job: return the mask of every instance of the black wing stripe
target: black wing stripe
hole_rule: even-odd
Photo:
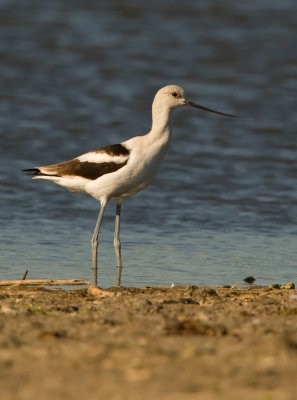
[[[94,180],[106,174],[114,172],[118,170],[127,164],[128,160],[120,164],[112,162],[100,163],[81,162],[74,160],[70,163],[73,163],[73,165],[67,167],[66,171],[57,172],[58,174],[67,175],[73,175],[82,177],[87,179]],[[74,167],[73,171],[71,167]]]
[[[130,150],[127,149],[124,145],[120,144],[115,144],[113,145],[109,145],[96,150],[91,151],[97,153],[104,153],[104,152],[112,156],[127,156],[130,154]]]

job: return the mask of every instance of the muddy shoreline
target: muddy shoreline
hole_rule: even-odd
[[[0,392],[3,399],[29,400],[36,399],[99,399],[104,398],[113,400],[130,399],[224,399],[248,398],[270,400],[284,398],[288,400],[296,399],[297,353],[297,289],[286,290],[263,287],[251,287],[246,289],[181,287],[169,288],[112,288],[107,291],[81,289],[67,290],[16,286],[0,288]]]

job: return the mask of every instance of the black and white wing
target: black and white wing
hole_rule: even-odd
[[[114,172],[126,165],[129,159],[130,151],[122,144],[116,144],[103,147],[84,154],[71,160],[55,164],[23,170],[34,177],[53,177],[65,178],[78,177],[90,180],[94,180],[100,177],[100,176]]]

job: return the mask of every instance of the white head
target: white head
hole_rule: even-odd
[[[184,90],[180,86],[174,85],[169,85],[160,89],[156,94],[154,99],[154,103],[157,103],[159,107],[160,106],[165,106],[171,109],[179,107],[185,105],[186,100],[185,99],[184,94]]]
[[[234,117],[234,115],[224,113],[210,109],[200,105],[194,103],[190,101],[185,98],[184,90],[180,86],[174,85],[169,85],[162,88],[156,93],[153,104],[153,107],[159,108],[159,109],[163,107],[169,110],[179,107],[184,106],[190,106],[221,115],[227,116]]]

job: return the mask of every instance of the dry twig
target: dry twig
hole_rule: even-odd
[[[23,285],[40,285],[44,286],[73,285],[90,285],[89,281],[74,279],[56,279],[58,280],[52,279],[32,279],[28,280],[0,280],[0,286],[4,286]]]

